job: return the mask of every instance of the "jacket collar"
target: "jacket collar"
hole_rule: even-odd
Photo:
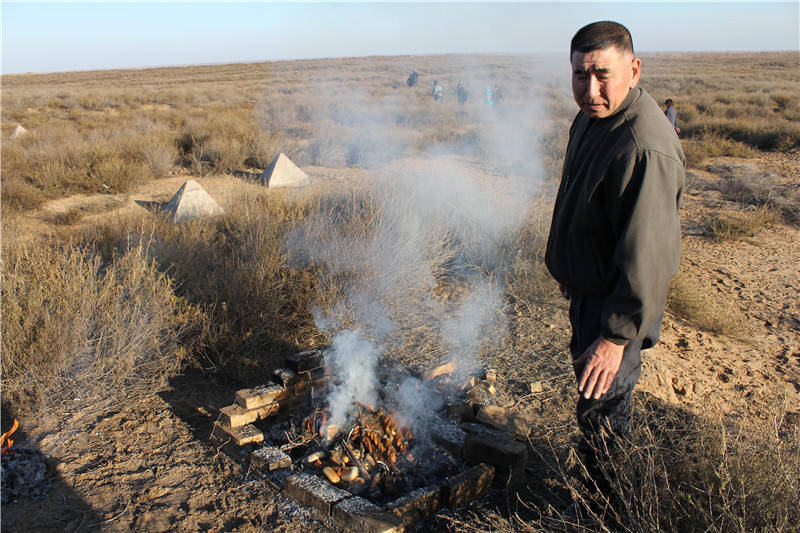
[[[611,115],[600,120],[605,120],[614,117],[623,112],[627,110],[639,97],[642,93],[643,90],[637,86],[630,90],[627,96],[615,111]]]

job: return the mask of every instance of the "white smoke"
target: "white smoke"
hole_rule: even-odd
[[[389,91],[377,84],[373,93],[366,84],[346,84],[330,91],[337,99],[322,102],[317,96],[325,91],[312,89],[317,125],[334,123],[340,135],[350,135],[338,141],[352,164],[372,169],[369,201],[374,203],[369,230],[359,230],[350,215],[355,197],[340,191],[342,206],[333,205],[312,214],[286,241],[295,266],[323,265],[321,272],[340,288],[341,299],[325,313],[316,312],[317,326],[334,334],[326,359],[342,381],[330,397],[337,424],[345,420],[349,402],[374,398],[376,386],[375,369],[383,353],[379,346],[402,352],[405,333],[418,328],[437,332],[448,352],[442,358],[456,358],[461,368],[475,368],[482,346],[496,344],[504,330],[505,270],[511,260],[510,245],[526,218],[531,200],[540,187],[542,172],[537,163],[538,128],[546,111],[538,104],[536,90],[504,87],[505,99],[496,110],[482,105],[483,87],[503,83],[496,65],[481,65],[476,59],[459,66],[454,59],[448,72],[436,76],[449,95],[444,104],[431,104],[423,91],[404,87],[406,73],[400,77],[400,90]],[[473,128],[479,135],[465,136],[464,146],[445,145],[414,154],[407,133],[419,136],[443,121],[452,121],[451,131]],[[412,414],[431,400],[421,383],[404,384],[398,402]],[[464,106],[455,105],[454,92],[458,81],[470,89],[470,98]],[[436,288],[448,284],[460,287],[458,297],[443,299],[434,294]],[[419,83],[426,85],[433,81],[430,75]]]
[[[329,372],[337,379],[332,386],[328,398],[330,414],[329,424],[344,427],[348,419],[348,410],[357,402],[367,405],[375,404],[377,397],[377,385],[376,369],[381,352],[378,346],[363,337],[359,330],[343,330],[333,337],[330,348],[325,352],[325,364]]]

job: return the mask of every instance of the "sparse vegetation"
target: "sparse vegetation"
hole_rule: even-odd
[[[712,221],[711,226],[711,230],[714,237],[718,242],[734,240],[732,241],[755,237],[762,229],[779,224],[781,220],[780,215],[776,210],[767,206],[744,211],[725,214],[715,217]]]
[[[191,346],[184,344],[184,333],[193,326],[192,309],[174,295],[170,279],[158,272],[149,256],[149,244],[142,235],[140,242],[126,247],[111,264],[104,261],[92,248],[53,240],[3,249],[2,290],[2,343],[3,403],[16,412],[27,413],[46,404],[54,405],[66,398],[82,398],[82,402],[105,400],[114,395],[148,394],[180,369]]]
[[[187,367],[212,370],[236,385],[258,382],[286,353],[324,344],[328,338],[314,326],[313,309],[318,308],[355,327],[363,318],[341,303],[345,294],[382,286],[389,268],[362,278],[326,257],[288,258],[285,242],[301,233],[307,242],[333,244],[337,254],[362,265],[381,245],[403,290],[381,293],[387,315],[405,306],[415,311],[401,321],[399,334],[421,360],[443,353],[437,335],[429,326],[430,299],[455,299],[466,272],[477,271],[507,283],[512,322],[503,345],[552,324],[565,305],[543,263],[550,213],[570,121],[575,112],[566,81],[559,83],[535,59],[493,57],[484,64],[449,56],[418,59],[420,70],[450,88],[462,81],[471,88],[468,105],[457,107],[451,94],[435,107],[425,88],[406,88],[407,59],[388,58],[381,69],[349,69],[351,60],[306,62],[301,75],[288,63],[11,76],[3,76],[2,132],[22,123],[30,134],[2,144],[2,349],[3,407],[25,416],[67,398],[85,401],[151,393]],[[733,421],[717,415],[698,416],[639,397],[637,430],[624,456],[613,463],[613,515],[591,517],[568,502],[588,502],[589,495],[575,484],[579,466],[569,466],[565,440],[532,442],[549,471],[536,491],[469,518],[451,518],[451,531],[603,531],[615,524],[618,531],[793,531],[797,528],[800,466],[798,420],[782,405],[768,419],[750,415]],[[720,157],[754,160],[763,150],[792,151],[800,144],[799,57],[792,54],[731,57],[682,56],[680,72],[672,55],[646,56],[643,84],[656,99],[675,98],[688,165],[714,176],[715,181],[690,176],[690,188],[717,193],[724,209],[710,209],[707,221],[717,245],[757,237],[763,229],[782,223],[800,224],[800,191],[770,174],[716,161]],[[386,202],[401,189],[419,186],[404,180],[357,190],[317,190],[303,197],[271,190],[234,198],[235,207],[219,218],[174,225],[155,217],[89,216],[114,211],[117,197],[177,171],[203,176],[263,169],[281,151],[299,163],[342,170],[382,168],[402,158],[443,155],[501,174],[537,181],[541,186],[522,229],[503,237],[497,249],[481,249],[474,237],[486,229],[474,220],[456,232],[459,198],[442,201],[436,219],[423,221],[426,265],[402,263],[395,247],[418,245],[386,238],[409,206]],[[699,284],[685,263],[669,289],[668,312],[694,327],[717,336],[741,337],[747,319],[725,296]],[[51,200],[78,193],[108,198],[44,217],[54,235],[29,242],[31,237],[13,224]],[[539,412],[548,436],[567,432],[574,401],[566,387]],[[484,109],[479,96],[485,78],[499,81],[507,98],[497,110]],[[542,379],[572,380],[568,361],[541,370]],[[517,358],[540,359],[538,344],[513,354]],[[727,71],[733,66],[752,70],[747,80],[733,79]],[[590,521],[588,526],[575,526],[575,509]],[[317,231],[332,219],[337,231]],[[416,201],[430,201],[421,187]]]
[[[682,265],[681,271],[672,279],[668,292],[667,305],[668,309],[677,316],[686,320],[700,329],[720,335],[735,336],[743,333],[742,326],[744,322],[744,318],[738,310],[732,307],[721,297],[710,297],[707,287],[700,286],[687,271],[686,265]]]

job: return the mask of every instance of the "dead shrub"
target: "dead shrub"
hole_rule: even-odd
[[[717,242],[738,241],[752,238],[765,229],[781,223],[781,215],[777,210],[768,205],[762,205],[761,207],[739,212],[731,212],[718,215],[713,218],[710,225],[713,237]]]
[[[780,213],[786,223],[795,225],[800,224],[800,190],[789,184],[782,183],[778,177],[768,172],[764,172],[757,166],[753,164],[732,164],[724,163],[708,167],[709,171],[723,178],[716,186],[726,200],[751,207],[766,207],[770,211]],[[764,211],[752,221],[759,224],[759,217],[763,223],[771,223],[772,218],[768,212]]]
[[[708,413],[702,418],[666,409],[655,402],[645,403],[629,447],[610,462],[608,470],[621,520],[631,527],[630,531],[680,531],[697,530],[718,532],[789,531],[794,529],[800,516],[800,509],[791,502],[800,499],[800,440],[800,424],[777,400],[764,420],[756,416],[730,417],[722,413]]]
[[[206,161],[212,166],[215,172],[220,173],[229,174],[236,170],[241,168],[246,157],[245,148],[241,142],[233,138],[215,136],[204,141],[198,148],[201,160]]]
[[[701,286],[687,274],[686,267],[682,265],[681,270],[671,281],[668,291],[667,300],[667,309],[700,329],[719,335],[736,337],[745,333],[746,329],[742,327],[745,320],[738,310],[710,294],[707,288]]]
[[[97,252],[65,242],[45,241],[34,246],[4,247],[2,269],[2,361],[4,402],[12,403],[19,411],[29,412],[41,405],[54,405],[64,398],[79,398],[84,402],[115,395],[149,394],[179,369],[182,357],[178,345],[184,327],[183,304],[173,296],[170,280],[158,272],[145,245],[138,245],[128,249],[112,263],[105,265]]]
[[[705,131],[696,137],[682,142],[688,168],[701,168],[708,159],[723,156],[746,158],[750,158],[754,157],[756,153],[754,149],[745,144],[716,133]]]
[[[84,213],[79,209],[70,209],[64,212],[56,214],[52,218],[52,223],[55,225],[71,226],[77,223],[83,219]]]
[[[331,167],[336,168],[344,166],[346,155],[343,133],[337,127],[332,124],[323,125],[312,141],[305,148],[303,154],[303,160],[313,165]]]
[[[159,143],[153,142],[142,149],[142,157],[150,172],[150,176],[156,179],[167,176],[175,163],[177,159],[177,149],[172,143]]]
[[[0,199],[3,211],[10,212],[28,211],[39,207],[47,200],[39,189],[21,180],[5,178],[1,180],[0,184],[2,188],[0,192]]]
[[[91,187],[92,192],[105,192],[111,194],[128,193],[134,186],[146,180],[149,175],[149,170],[143,162],[126,160],[119,157],[109,157],[98,162],[89,172],[90,180],[84,185]]]

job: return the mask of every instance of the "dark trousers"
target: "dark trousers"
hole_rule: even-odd
[[[638,380],[641,372],[641,350],[652,346],[657,342],[661,325],[661,318],[650,329],[644,338],[630,341],[625,347],[621,365],[608,392],[599,399],[586,399],[581,395],[577,403],[577,422],[587,441],[595,448],[601,445],[598,439],[601,435],[601,429],[606,428],[606,439],[613,440],[617,437],[625,437],[629,434],[632,417],[632,391]],[[604,299],[600,297],[570,293],[571,300],[569,313],[572,330],[572,335],[570,347],[573,361],[577,359],[602,335],[602,326],[600,320]],[[584,365],[574,365],[575,377],[580,378]],[[612,441],[606,440],[603,445],[610,445]]]

